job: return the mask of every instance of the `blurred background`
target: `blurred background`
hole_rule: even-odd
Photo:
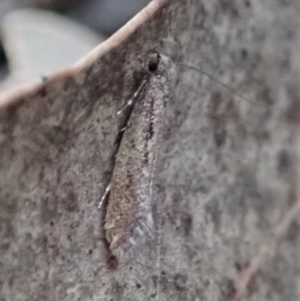
[[[45,76],[51,72],[71,65],[116,31],[152,0],[0,0],[0,93],[12,88],[17,85],[38,77]]]

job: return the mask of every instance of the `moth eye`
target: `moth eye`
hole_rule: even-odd
[[[157,69],[160,61],[160,57],[159,53],[155,52],[151,54],[150,57],[148,65],[148,70],[151,72],[155,72]]]

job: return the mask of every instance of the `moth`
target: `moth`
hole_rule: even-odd
[[[111,181],[100,203],[100,205],[109,193],[108,203],[106,209],[104,227],[106,240],[113,256],[120,262],[126,262],[145,241],[153,236],[154,228],[152,186],[156,165],[157,158],[162,140],[162,134],[166,125],[166,117],[165,113],[171,92],[171,76],[172,70],[171,58],[153,52],[148,65],[148,74],[142,81],[136,92],[126,105],[132,107],[129,119],[125,127],[116,157]],[[216,81],[220,84],[231,91],[233,90],[222,82]],[[194,67],[184,64],[184,66],[203,73]]]
[[[109,249],[118,262],[123,262],[128,260],[139,248],[144,241],[151,238],[154,227],[152,185],[159,151],[166,122],[165,117],[166,108],[169,101],[170,93],[170,82],[168,74],[169,59],[158,54],[154,53],[149,61],[148,67],[149,73],[141,84],[135,95],[135,99],[129,100],[128,105],[133,105],[131,113],[123,134],[118,151],[109,188],[110,192],[106,210],[104,227],[105,231],[105,237],[109,245]]]

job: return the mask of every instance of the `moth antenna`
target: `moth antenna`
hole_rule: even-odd
[[[237,96],[245,101],[252,103],[254,105],[260,106],[264,107],[264,105],[252,99],[246,97],[242,94],[238,92],[238,91],[234,89],[229,85],[219,80],[209,73],[201,69],[188,64],[188,63],[183,62],[183,61],[172,58],[168,55],[166,54],[162,54],[168,57],[176,63],[184,67],[192,70],[204,75],[220,85],[229,91],[233,94]],[[181,49],[181,47],[179,43],[176,40],[172,39],[173,43],[176,45]]]
[[[262,105],[263,107],[263,104],[259,103],[254,100],[248,98],[231,87],[228,84],[224,83],[216,78],[212,75],[207,72],[196,67],[190,65],[179,59],[176,59],[172,58],[172,60],[178,64],[195,71],[200,73],[204,75],[217,83],[222,86],[235,95],[236,95],[242,99],[249,102],[254,104],[255,105]],[[174,37],[167,37],[169,38],[164,38],[162,41],[163,44],[168,45],[172,45],[176,47],[180,54],[181,52],[182,54],[182,47],[179,41]],[[170,57],[170,55],[164,54],[165,56]]]
[[[228,85],[219,80],[210,74],[204,71],[199,68],[192,66],[183,62],[179,62],[179,60],[177,63],[187,68],[191,69],[204,75],[222,86],[228,90],[242,99],[249,102],[254,104],[255,105],[261,105],[261,104],[253,100],[246,97],[242,94],[237,91]]]

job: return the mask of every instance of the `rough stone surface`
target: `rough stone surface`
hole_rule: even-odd
[[[298,154],[300,111],[299,62],[300,10],[298,1],[213,1],[209,0],[169,1],[153,1],[144,11],[72,69],[52,76],[44,84],[33,84],[1,99],[0,156],[0,300],[180,300],[299,300],[299,233]],[[109,255],[104,241],[103,224],[104,209],[97,211],[97,203],[109,181],[110,163],[109,157],[121,123],[114,115],[137,87],[140,80],[146,54],[149,49],[157,49],[173,58],[203,69],[242,94],[243,98],[208,77],[177,64],[175,84],[167,118],[169,126],[162,146],[154,196],[162,222],[159,265],[154,246],[150,255],[146,252],[127,265],[113,268],[109,264]],[[261,258],[250,282],[244,277],[255,265],[254,258]]]

